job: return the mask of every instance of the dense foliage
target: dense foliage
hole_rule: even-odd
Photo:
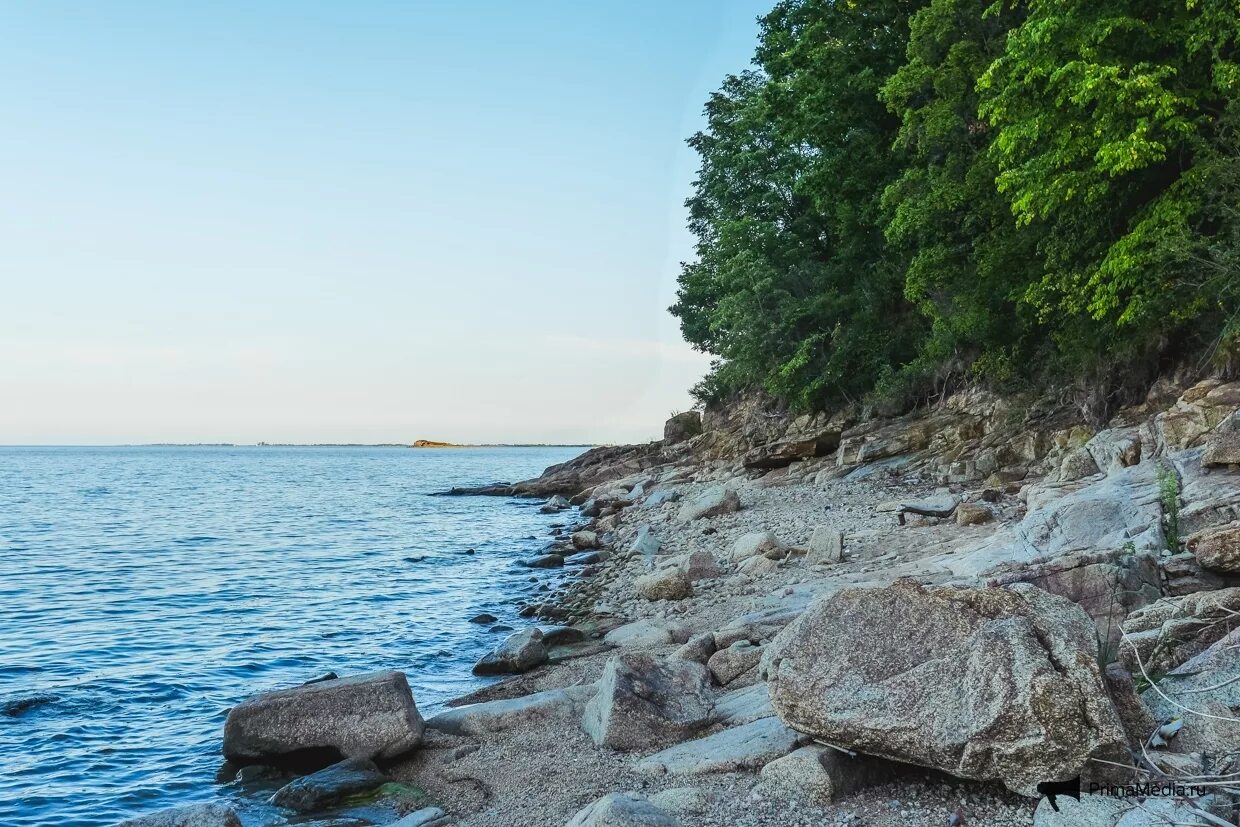
[[[706,399],[754,384],[806,408],[869,395],[900,399],[922,398],[966,377],[993,382],[1047,382],[1226,349],[1240,332],[1240,0],[782,0],[763,20],[753,69],[728,78],[706,106],[707,126],[689,141],[702,159],[689,207],[698,255],[683,267],[676,313],[690,342],[720,358],[697,392]]]

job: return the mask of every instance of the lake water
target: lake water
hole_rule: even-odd
[[[105,825],[170,805],[236,794],[230,786],[215,784],[225,710],[253,691],[298,684],[332,670],[342,674],[385,668],[404,669],[423,713],[480,684],[468,673],[472,663],[501,637],[467,620],[484,609],[517,627],[513,600],[538,588],[515,562],[544,548],[553,516],[539,514],[537,501],[427,496],[454,486],[528,478],[583,451],[579,448],[483,448],[415,450],[398,448],[136,447],[132,448],[0,448],[0,820],[2,825]]]

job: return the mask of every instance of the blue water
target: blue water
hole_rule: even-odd
[[[404,669],[424,712],[477,685],[468,668],[498,638],[466,620],[484,609],[515,625],[514,599],[537,588],[514,562],[545,547],[552,517],[538,514],[536,501],[426,496],[455,485],[528,478],[581,452],[572,448],[489,449],[140,447],[136,448],[0,448],[0,704],[37,699],[35,705],[0,716],[0,825],[103,825],[171,805],[237,793],[215,782],[226,709],[251,692],[303,682],[331,670],[342,674],[382,668]]]

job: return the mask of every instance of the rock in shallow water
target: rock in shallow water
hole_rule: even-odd
[[[511,635],[497,647],[478,661],[473,668],[473,674],[482,676],[525,672],[545,662],[548,656],[543,640],[543,634],[540,629],[532,628]]]
[[[377,788],[388,780],[369,759],[355,758],[343,761],[309,775],[296,779],[275,792],[270,799],[270,804],[304,813],[323,809],[350,796]]]
[[[1038,782],[1070,779],[1088,769],[1090,757],[1121,761],[1127,753],[1122,727],[1100,676],[1094,625],[1078,606],[1023,583],[1007,589],[924,588],[906,581],[883,589],[844,589],[816,603],[774,640],[769,657],[769,688],[774,709],[788,725],[830,743],[976,780],[999,781],[1017,792],[1034,795]]]
[[[318,758],[324,764],[341,757],[394,758],[415,748],[420,743],[424,725],[403,672],[386,671],[315,683],[253,696],[230,710],[225,724],[223,744],[224,757],[238,763]]]
[[[242,827],[241,822],[232,807],[222,803],[204,803],[179,807],[132,819],[122,822],[116,827]]]

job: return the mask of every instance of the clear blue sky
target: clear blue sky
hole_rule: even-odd
[[[667,414],[692,404],[686,392],[708,362],[685,346],[669,314],[679,261],[691,255],[683,205],[697,162],[683,140],[700,126],[702,104],[725,74],[747,66],[767,0],[626,0],[562,2],[167,2],[21,0],[0,4],[0,106],[4,212],[0,227],[4,287],[0,307],[0,443],[100,443],[171,441],[622,441],[656,437]]]

